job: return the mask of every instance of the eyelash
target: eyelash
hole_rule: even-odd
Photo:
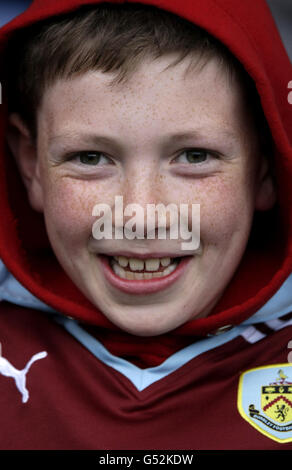
[[[220,157],[221,156],[217,152],[210,150],[202,148],[188,148],[190,149],[185,149],[181,151],[175,159],[176,161],[181,155],[189,153],[200,154],[205,154],[206,159],[204,161],[196,163],[196,166],[202,164],[202,165],[209,161],[208,156],[210,157],[219,159]],[[186,162],[188,163],[191,165],[193,164],[190,162]]]
[[[172,160],[172,163],[184,154],[190,153],[199,154],[205,154],[205,160],[201,162],[194,163],[190,162],[182,162],[187,163],[192,166],[192,165],[196,166],[205,164],[209,160],[207,156],[218,159],[221,156],[216,152],[211,150],[199,148],[189,148],[187,149],[181,150],[179,154]],[[102,152],[94,151],[80,151],[82,152],[75,153],[68,156],[66,160],[69,161],[73,161],[79,157],[80,158],[83,156],[87,156],[90,154],[94,154],[94,156],[98,156],[101,158],[105,158],[108,160],[112,160]],[[86,164],[79,161],[80,165],[85,166],[92,166],[89,164],[87,165]],[[98,164],[94,165],[95,164],[91,165],[93,166],[102,166]]]
[[[101,157],[106,158],[109,160],[111,159],[102,152],[94,151],[90,151],[90,150],[88,151],[81,151],[70,155],[65,159],[68,161],[73,161],[79,158],[79,159],[83,156],[87,156],[91,154],[95,156],[99,156],[101,159]],[[83,164],[81,161],[79,161],[80,165],[89,166],[91,166],[89,165]],[[96,165],[91,165],[93,166],[95,166]]]

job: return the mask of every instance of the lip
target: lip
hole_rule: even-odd
[[[145,294],[158,292],[165,289],[177,281],[182,276],[193,256],[185,256],[181,261],[173,272],[164,277],[158,278],[139,280],[131,280],[123,279],[116,275],[111,268],[109,262],[109,257],[104,255],[98,255],[98,259],[100,260],[104,275],[107,281],[114,287],[126,293],[133,294]]]

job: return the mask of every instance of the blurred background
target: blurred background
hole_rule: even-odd
[[[292,0],[266,0],[271,10],[281,35],[283,41],[292,62]],[[32,2],[31,0],[0,0],[0,26],[6,23],[26,9]]]
[[[1,26],[6,23],[26,9],[32,2],[31,0],[0,0],[0,26]]]
[[[282,37],[283,42],[285,46],[291,61],[292,61],[292,0],[266,0],[270,8],[276,22],[279,30]]]

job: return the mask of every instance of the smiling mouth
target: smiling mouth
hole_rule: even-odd
[[[125,254],[121,255],[110,255],[100,254],[98,257],[102,271],[108,284],[114,288],[129,295],[145,295],[157,293],[171,286],[184,276],[190,262],[194,259],[193,255],[187,255],[179,257],[147,258],[143,255],[138,258],[125,257]]]
[[[170,275],[177,267],[182,259],[181,257],[169,258],[171,257],[142,259],[134,258],[128,258],[124,256],[114,256],[110,258],[110,267],[116,275],[122,279],[133,280],[148,280],[156,278],[160,278]]]

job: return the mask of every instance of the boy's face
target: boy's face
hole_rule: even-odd
[[[170,60],[169,56],[142,65],[127,84],[108,86],[113,76],[99,72],[92,72],[70,80],[59,81],[46,91],[38,117],[38,135],[35,164],[29,188],[30,198],[34,207],[44,212],[49,238],[61,265],[86,297],[120,328],[137,335],[157,335],[171,330],[194,318],[207,316],[224,291],[240,261],[246,246],[255,208],[264,209],[269,206],[271,197],[264,180],[265,164],[259,155],[258,143],[252,127],[252,119],[247,113],[239,84],[229,79],[216,60],[210,60],[205,67],[186,73],[187,60],[164,71]],[[182,239],[111,239],[93,239],[92,228],[96,218],[92,216],[93,206],[104,202],[113,208],[116,195],[123,196],[123,204],[137,203],[145,209],[148,203],[159,204],[200,204],[201,217],[200,252],[187,252],[181,249]],[[145,254],[147,258],[185,257],[184,269],[179,268],[172,272],[173,282],[164,284],[163,278],[151,280],[125,280],[123,284],[110,268],[104,268],[101,255],[126,255],[135,258]]]

